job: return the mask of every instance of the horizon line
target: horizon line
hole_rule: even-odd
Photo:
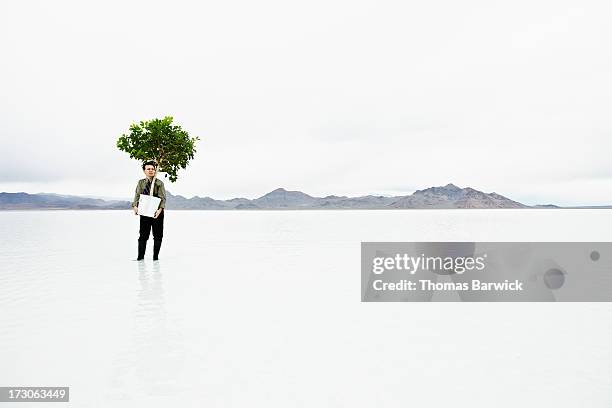
[[[451,185],[463,190],[469,188],[487,194],[496,194],[501,195],[507,199],[532,207],[539,206],[554,206],[562,208],[578,208],[601,207],[611,207],[612,204],[556,204],[550,203],[526,204],[508,197],[496,192],[487,193],[472,187],[459,187],[452,183],[442,186],[434,186],[423,189],[417,189],[410,193],[401,195],[376,194],[372,193],[363,195],[350,196],[331,194],[321,197],[314,196],[299,190],[288,190],[282,187],[279,187],[255,198],[249,198],[240,196],[224,199],[215,198],[208,196],[202,196],[196,195],[189,197],[179,194],[175,194],[167,190],[172,196],[179,196],[189,200],[196,198],[209,198],[218,201],[227,201],[241,198],[249,200],[255,200],[263,197],[277,190],[283,190],[289,192],[296,192],[304,194],[314,198],[323,198],[333,196],[343,198],[356,198],[369,196],[390,198],[395,197],[404,197],[412,195],[418,191],[426,190],[430,188],[442,188]],[[94,199],[100,199],[106,201],[126,201],[131,202],[131,198],[127,197],[115,197],[92,195],[70,194],[51,192],[40,192],[34,193],[23,191],[14,192],[2,191],[0,194],[18,194],[20,193],[32,195],[37,195],[42,194],[78,197]]]

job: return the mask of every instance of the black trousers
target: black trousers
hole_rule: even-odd
[[[148,217],[140,215],[140,220],[139,241],[147,241],[150,235],[151,228],[153,231],[153,238],[157,241],[161,241],[163,237],[163,227],[165,210],[162,210],[160,214],[157,218]]]
[[[140,216],[140,227],[138,243],[138,255],[137,259],[139,260],[143,259],[146,251],[146,244],[150,234],[151,228],[153,231],[154,242],[153,253],[153,259],[157,261],[160,250],[163,236],[163,226],[165,210],[162,210],[159,216],[156,218]]]

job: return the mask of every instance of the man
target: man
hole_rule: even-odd
[[[153,230],[154,245],[153,252],[153,260],[157,262],[163,236],[163,225],[165,208],[166,196],[164,184],[161,180],[156,178],[152,195],[161,199],[159,206],[153,217],[140,216],[140,227],[138,243],[138,253],[137,260],[139,261],[144,259],[147,241],[152,227]],[[152,180],[156,173],[156,168],[157,164],[153,161],[147,161],[142,166],[144,173],[146,177],[138,181],[132,205],[135,215],[138,215],[138,202],[141,194],[148,195],[150,192]]]

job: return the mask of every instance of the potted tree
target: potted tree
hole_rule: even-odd
[[[132,124],[129,129],[129,134],[123,134],[117,141],[116,145],[120,150],[128,153],[131,158],[144,162],[153,159],[157,164],[157,171],[165,173],[164,177],[168,177],[172,183],[178,179],[177,173],[180,168],[185,169],[191,159],[193,159],[196,152],[195,145],[199,138],[191,136],[178,125],[173,125],[173,117],[167,116],[162,119],[154,119]],[[141,211],[141,202],[143,205],[143,215],[154,216],[145,207],[157,209],[160,199],[152,196],[154,187],[151,187],[149,196],[141,195],[139,203],[139,215]],[[155,175],[150,186],[155,186]]]

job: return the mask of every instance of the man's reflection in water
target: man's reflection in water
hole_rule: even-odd
[[[151,265],[140,261],[137,265],[138,286],[137,284],[132,340],[128,348],[120,353],[116,361],[113,370],[112,386],[114,395],[111,399],[137,398],[142,395],[153,396],[172,396],[179,392],[180,388],[178,379],[183,361],[183,354],[179,345],[177,334],[168,323],[163,282],[162,266],[160,262],[155,262]]]

